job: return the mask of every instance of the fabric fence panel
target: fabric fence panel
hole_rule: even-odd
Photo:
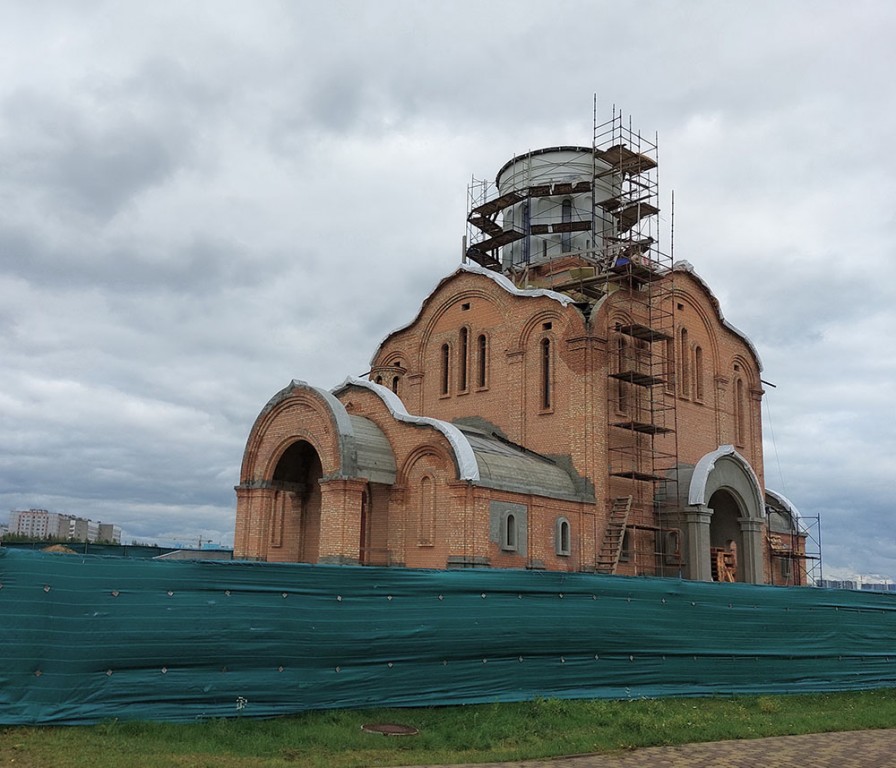
[[[896,686],[896,598],[888,594],[516,570],[423,571],[410,569],[219,561],[151,561],[99,556],[43,553],[0,548],[0,724],[88,724],[112,718],[175,721],[240,715],[266,717],[326,708],[441,705],[548,698],[614,698],[811,692]]]

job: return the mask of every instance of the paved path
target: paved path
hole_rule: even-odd
[[[476,768],[648,768],[805,768],[896,768],[896,729],[816,734],[706,743],[669,747],[652,747],[617,753],[587,755],[505,763],[476,764]],[[417,768],[464,768],[456,766],[425,766]]]

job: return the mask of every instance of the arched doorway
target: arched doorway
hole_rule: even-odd
[[[765,582],[762,541],[764,530],[764,510],[760,485],[756,475],[749,463],[729,444],[703,456],[691,470],[681,473],[687,487],[687,502],[684,513],[688,560],[687,572],[688,578],[708,581],[713,579],[757,583]],[[715,560],[721,550],[722,560]]]
[[[312,444],[304,440],[298,440],[290,445],[282,454],[276,465],[271,483],[276,493],[274,501],[274,525],[282,527],[282,544],[284,552],[288,559],[300,562],[316,563],[319,557],[321,500],[320,480],[322,476],[322,466],[319,454]]]
[[[712,576],[714,581],[744,581],[742,555],[744,551],[742,533],[739,519],[744,516],[737,501],[732,493],[725,489],[715,490],[710,498],[708,507],[713,510],[710,522],[710,545]]]

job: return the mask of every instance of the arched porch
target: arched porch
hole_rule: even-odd
[[[688,485],[687,505],[685,509],[685,525],[688,554],[687,577],[696,580],[741,581],[751,583],[763,583],[765,579],[762,551],[762,533],[764,525],[764,510],[759,482],[751,466],[731,445],[725,445],[701,458],[693,470]]]

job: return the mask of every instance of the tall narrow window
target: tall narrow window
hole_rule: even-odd
[[[563,224],[570,224],[572,221],[572,201],[569,199],[565,199],[562,204],[561,219]],[[565,253],[572,251],[572,233],[568,231],[561,232],[561,251]]]
[[[488,354],[488,346],[487,337],[482,333],[478,338],[477,349],[478,347],[477,374],[477,387],[482,388],[487,388]]]
[[[433,543],[433,533],[435,514],[435,496],[432,478],[425,476],[421,479],[420,490],[420,505],[418,539],[419,546],[431,546]]]
[[[463,326],[460,330],[459,347],[459,356],[458,363],[459,367],[458,374],[458,390],[465,393],[468,389],[469,351],[469,329]]]
[[[569,555],[571,552],[570,542],[571,542],[569,521],[565,518],[559,518],[557,522],[555,549],[556,555]]]
[[[680,381],[681,395],[684,397],[690,397],[690,354],[688,332],[684,327],[680,332],[680,348],[679,352],[680,366]]]
[[[441,366],[440,389],[441,395],[445,396],[449,394],[449,384],[450,348],[448,344],[443,344],[441,350]]]
[[[701,346],[696,346],[694,354],[694,373],[695,399],[702,402],[704,398],[704,387],[703,352]]]
[[[735,427],[735,443],[742,446],[745,442],[745,414],[744,391],[743,380],[738,378],[735,383],[735,400],[734,405]]]
[[[398,376],[394,376],[392,380],[392,387],[391,385],[392,391],[396,394],[398,394],[399,381],[399,377]]]
[[[551,343],[550,339],[544,338],[541,343],[541,408],[548,411],[552,406],[552,390],[551,386],[552,368],[552,362]]]
[[[617,411],[625,413],[628,409],[628,392],[626,382],[621,379],[616,380],[617,396]],[[621,335],[617,337],[617,373],[624,373],[627,368],[626,362],[627,348],[627,344],[625,338]]]
[[[675,378],[674,373],[675,369],[674,342],[674,338],[667,338],[665,344],[664,376],[665,378],[665,392],[674,394],[675,388]]]
[[[513,513],[506,515],[502,549],[508,550],[517,550],[517,526],[516,517]]]

